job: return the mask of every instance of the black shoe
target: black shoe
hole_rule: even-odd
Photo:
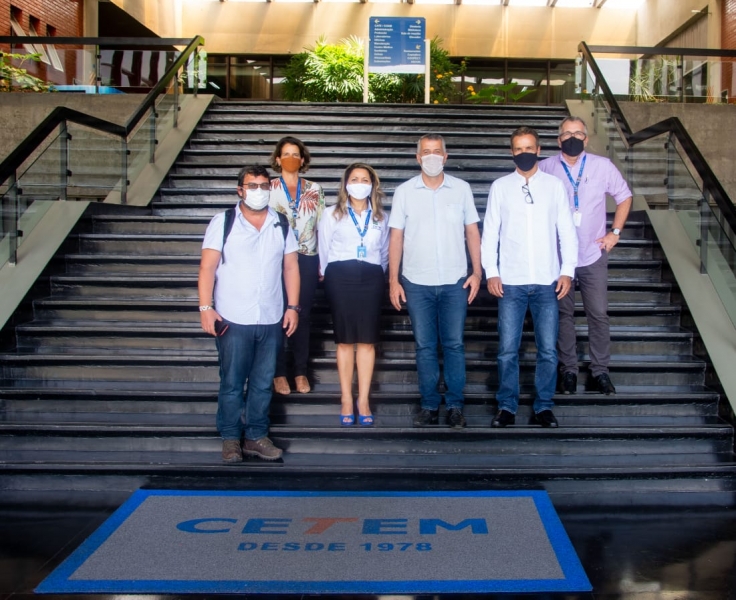
[[[461,429],[466,427],[466,421],[464,417],[461,409],[453,407],[447,411],[446,422],[449,427],[456,429]]]
[[[595,388],[601,393],[605,395],[614,395],[616,392],[616,390],[610,379],[609,375],[607,373],[603,373],[595,377]]]
[[[575,394],[577,390],[577,377],[575,373],[569,372],[560,373],[560,381],[559,390],[562,394],[566,395]]]
[[[543,427],[550,428],[555,428],[559,425],[557,420],[551,410],[544,410],[538,413],[532,413],[531,418],[530,416],[529,424],[538,424]]]
[[[415,427],[421,427],[438,424],[438,412],[440,411],[434,410],[422,409],[414,416],[413,425]]]
[[[501,408],[493,419],[491,423],[491,427],[495,428],[504,427],[515,424],[515,415],[512,413]]]

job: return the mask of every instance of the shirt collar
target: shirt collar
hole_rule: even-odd
[[[559,157],[560,161],[569,169],[571,169],[578,168],[581,163],[581,162],[586,155],[587,154],[585,150],[578,156],[578,159],[574,165],[569,165],[564,159],[562,155],[562,152],[560,150]]]
[[[516,169],[513,171],[513,175],[519,180],[525,183],[526,183],[526,178],[522,175]],[[541,169],[537,168],[537,170],[529,179],[530,182],[535,181],[538,177],[541,171]]]
[[[416,177],[415,187],[419,189],[423,188],[428,189],[435,191],[443,187],[447,187],[452,188],[451,177],[447,173],[443,171],[443,181],[439,187],[434,189],[428,187],[424,182],[421,174]]]

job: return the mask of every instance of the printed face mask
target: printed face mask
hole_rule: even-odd
[[[270,198],[270,191],[259,189],[254,190],[246,190],[246,194],[244,200],[245,204],[250,208],[257,211],[264,209],[268,205]]]
[[[421,156],[421,164],[423,172],[430,177],[438,176],[443,170],[444,156],[432,154]]]
[[[282,171],[289,172],[298,172],[301,167],[301,158],[293,157],[285,157],[280,159],[280,163]]]
[[[567,155],[573,157],[579,156],[583,152],[584,148],[584,140],[581,140],[574,137],[570,137],[570,138],[563,141],[560,144],[562,152]]]
[[[516,165],[521,171],[526,172],[531,170],[537,162],[538,158],[537,154],[529,152],[525,152],[513,156],[513,160]]]
[[[347,193],[354,199],[358,200],[362,200],[369,197],[372,191],[372,184],[357,183],[355,184],[347,184],[346,187]]]

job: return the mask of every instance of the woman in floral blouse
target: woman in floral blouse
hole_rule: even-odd
[[[301,282],[299,304],[301,308],[298,328],[289,340],[294,356],[295,391],[307,394],[311,389],[307,376],[311,310],[319,276],[319,261],[317,232],[319,220],[325,205],[323,190],[319,184],[300,177],[300,173],[306,172],[310,164],[310,154],[303,142],[293,137],[283,137],[277,144],[271,156],[271,167],[281,175],[271,181],[270,206],[287,216],[298,245],[298,258]],[[285,395],[290,393],[290,388],[286,375],[286,362],[285,353],[283,349],[278,359],[274,382],[275,393]]]

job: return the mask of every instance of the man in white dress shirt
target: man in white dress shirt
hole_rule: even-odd
[[[577,259],[577,237],[565,189],[560,180],[539,170],[537,163],[540,150],[538,133],[533,129],[522,126],[511,134],[511,148],[516,171],[497,180],[491,186],[485,215],[481,249],[482,263],[486,271],[488,291],[498,299],[499,311],[498,322],[499,340],[498,363],[499,387],[496,396],[499,410],[491,423],[492,427],[504,427],[514,423],[519,401],[519,351],[527,307],[532,313],[537,351],[535,377],[536,392],[530,423],[555,428],[559,425],[552,411],[557,369],[558,301],[569,293]]]
[[[204,331],[216,337],[220,368],[220,384],[218,398],[217,427],[223,439],[222,460],[229,463],[242,461],[244,454],[275,461],[283,452],[274,446],[268,436],[271,389],[277,357],[283,338],[283,329],[288,337],[297,329],[299,308],[298,304],[300,283],[296,239],[285,228],[277,213],[269,207],[270,181],[268,171],[261,165],[243,168],[238,176],[237,192],[240,199],[235,209],[215,215],[208,226],[203,243],[198,283],[201,324]],[[234,210],[232,229],[226,233],[226,213]],[[287,308],[283,309],[282,274],[287,296]],[[247,389],[244,400],[243,389],[247,382]]]

